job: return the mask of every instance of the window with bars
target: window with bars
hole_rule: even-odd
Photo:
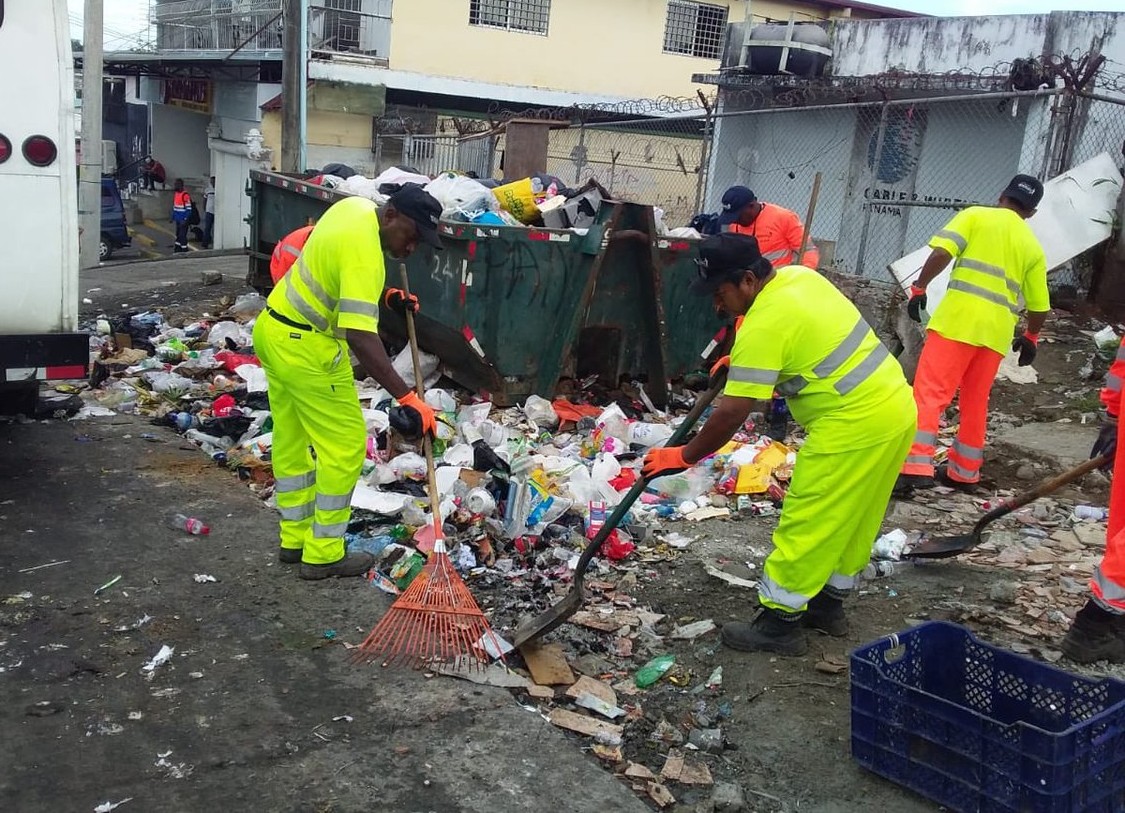
[[[470,25],[541,34],[547,34],[550,10],[550,0],[470,0],[469,17]]]
[[[664,52],[717,60],[721,56],[728,15],[728,7],[686,0],[669,0],[664,41]]]

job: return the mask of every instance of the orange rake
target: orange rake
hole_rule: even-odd
[[[434,548],[423,569],[404,592],[399,596],[352,656],[356,663],[370,663],[381,658],[383,666],[408,666],[422,669],[435,663],[461,661],[460,656],[469,655],[468,663],[488,663],[489,651],[502,654],[502,645],[448,556],[444,541],[431,438],[426,434],[423,443],[427,465],[428,485],[434,529]],[[418,394],[425,395],[413,314],[406,309],[406,322]],[[409,282],[405,265],[401,265],[402,287],[408,294]]]

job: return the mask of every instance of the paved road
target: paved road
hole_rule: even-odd
[[[0,672],[0,810],[91,810],[100,803],[131,798],[128,810],[387,811],[450,813],[502,813],[529,809],[644,813],[647,807],[563,734],[504,691],[450,679],[350,664],[343,642],[359,643],[390,603],[387,596],[355,579],[306,584],[276,561],[276,516],[231,474],[173,434],[139,417],[122,415],[89,421],[0,424]],[[82,275],[83,293],[109,309],[175,301],[198,317],[219,294],[244,292],[245,257],[188,258],[93,269]],[[176,511],[203,518],[213,526],[210,536],[194,537],[172,529],[166,521]],[[176,649],[170,661],[147,674],[142,668],[166,644]],[[200,270],[222,270],[224,285],[201,287]],[[96,597],[93,590],[120,574],[121,580]],[[195,583],[194,574],[214,575],[216,583]],[[65,564],[20,572],[59,560]]]

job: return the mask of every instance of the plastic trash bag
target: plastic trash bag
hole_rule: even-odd
[[[155,392],[163,394],[180,393],[188,393],[196,383],[192,380],[173,373],[159,371],[146,373],[142,376]]]
[[[458,174],[446,172],[439,175],[425,186],[425,190],[442,204],[443,216],[458,214],[469,220],[485,213],[499,210],[499,204],[492,192],[476,180]]]
[[[528,397],[523,407],[523,411],[528,420],[538,427],[554,427],[558,425],[559,419],[550,401],[534,394]]]
[[[257,292],[254,292],[241,295],[237,298],[231,308],[231,310],[234,314],[248,318],[260,314],[266,305],[266,299]]]

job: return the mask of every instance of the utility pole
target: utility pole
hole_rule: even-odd
[[[307,20],[303,16],[303,0],[285,0],[284,7],[283,57],[282,74],[282,101],[281,168],[283,172],[294,173],[303,172],[302,155],[304,148],[302,141],[303,124],[301,107],[304,94],[305,54],[303,42]]]
[[[79,250],[81,268],[96,267],[99,261],[101,214],[102,138],[103,55],[103,0],[85,0],[84,7],[83,73],[82,80],[82,123],[79,210],[80,239]],[[60,149],[66,149],[66,145],[60,145]]]

